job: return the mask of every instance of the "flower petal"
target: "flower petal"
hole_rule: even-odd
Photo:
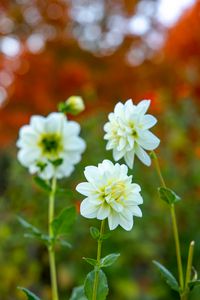
[[[110,230],[114,230],[119,224],[119,215],[116,213],[112,211],[108,217],[108,222],[109,228]]]
[[[87,166],[85,169],[84,174],[87,180],[90,182],[94,183],[94,182],[99,180],[100,178],[100,176],[98,168],[94,166]]]
[[[81,203],[80,207],[80,211],[81,215],[87,218],[95,218],[97,216],[98,206],[95,205],[91,203],[88,199],[87,197],[86,199],[84,199]]]
[[[59,133],[63,131],[65,119],[66,118],[64,114],[60,113],[55,113],[55,112],[48,115],[45,121],[45,131],[48,133]]]
[[[126,163],[131,170],[133,168],[134,160],[134,154],[135,156],[134,151],[130,151],[126,153],[124,157]]]
[[[141,131],[140,130],[139,135],[137,139],[138,144],[146,150],[153,150],[157,148],[160,142],[160,141],[154,134],[147,130],[143,131]]]
[[[76,191],[77,191],[81,194],[87,196],[89,196],[93,190],[93,188],[91,184],[87,182],[82,182],[84,183],[79,183],[76,187]]]
[[[116,115],[117,116],[121,116],[122,113],[123,115],[124,111],[124,105],[120,102],[119,102],[115,105],[114,112]]]
[[[124,153],[123,151],[118,151],[118,150],[114,148],[113,151],[113,157],[115,161],[117,161],[123,157]]]
[[[157,119],[153,116],[149,114],[143,116],[141,124],[143,129],[148,129],[152,127],[157,123]]]
[[[133,214],[134,215],[138,217],[142,217],[142,213],[141,209],[137,206],[130,206],[129,208]]]
[[[151,164],[151,160],[148,154],[138,145],[136,145],[135,150],[135,152],[138,157],[145,165],[150,166]]]
[[[99,208],[98,212],[97,213],[97,219],[102,220],[108,217],[110,213],[110,206],[106,204],[102,204]]]
[[[143,200],[142,196],[138,193],[130,193],[128,198],[127,203],[129,205],[138,205],[143,204]]]
[[[24,148],[26,149],[21,149],[18,153],[18,159],[23,166],[29,167],[30,164],[32,164],[38,160],[40,153],[40,151],[36,148]]]
[[[142,100],[142,101],[138,103],[135,110],[137,113],[138,114],[145,114],[147,111],[150,105],[151,101],[149,100]]]
[[[33,116],[32,116],[30,120],[30,128],[33,128],[36,132],[40,133],[44,132],[45,120],[46,120],[45,117],[37,115]]]
[[[110,204],[110,205],[113,209],[115,211],[118,213],[122,212],[124,208],[122,204],[117,201],[112,201]]]
[[[70,122],[65,123],[65,134],[66,138],[68,136],[74,135],[72,136],[77,135],[80,133],[80,126],[77,122],[73,121],[68,121]]]
[[[72,136],[74,137],[69,137],[66,141],[64,145],[64,149],[67,150],[78,150],[79,152],[83,152],[85,150],[86,146],[86,145],[85,141],[81,138],[77,136]]]
[[[133,218],[131,214],[126,211],[126,212],[121,213],[119,216],[120,222],[119,221],[120,226],[124,228],[125,230],[130,231],[132,229],[133,225]]]

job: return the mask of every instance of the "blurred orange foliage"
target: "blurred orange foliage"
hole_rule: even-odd
[[[98,110],[110,110],[114,102],[131,98],[138,100],[142,98],[152,98],[152,110],[160,114],[165,108],[166,101],[173,101],[192,96],[198,99],[200,92],[199,77],[200,65],[199,61],[200,47],[199,22],[200,14],[200,1],[196,3],[193,8],[185,12],[176,26],[169,30],[167,39],[164,48],[138,66],[131,66],[126,59],[127,52],[135,41],[139,41],[138,37],[127,35],[121,45],[110,55],[99,56],[82,49],[75,38],[69,36],[67,30],[70,31],[70,25],[69,7],[61,1],[48,1],[48,5],[41,1],[36,1],[36,10],[43,19],[43,23],[54,29],[56,33],[54,37],[46,41],[45,48],[37,53],[30,53],[25,42],[25,36],[31,34],[32,28],[25,23],[23,12],[33,6],[27,8],[12,2],[2,4],[2,8],[15,22],[16,32],[22,43],[22,50],[18,57],[9,59],[5,56],[0,55],[0,65],[2,69],[12,73],[14,79],[12,83],[7,89],[8,97],[0,111],[1,122],[0,127],[1,145],[6,145],[11,141],[16,138],[18,129],[22,124],[27,123],[31,114],[45,114],[56,109],[57,103],[64,100],[72,94],[80,94],[86,101],[87,109],[83,116],[94,113]],[[133,14],[136,2],[119,1],[126,15]],[[111,12],[111,7],[107,5],[107,13]]]

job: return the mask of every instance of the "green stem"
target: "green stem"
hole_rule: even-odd
[[[186,273],[185,284],[184,290],[182,294],[180,295],[180,299],[183,300],[188,300],[189,289],[188,284],[191,278],[192,265],[194,249],[195,242],[193,240],[190,244],[189,248],[188,257]]]
[[[180,300],[187,300],[188,298],[188,294],[184,293],[180,295]]]
[[[166,185],[163,177],[162,174],[160,166],[156,153],[153,151],[150,153],[153,155],[151,155],[154,161],[157,173],[159,178],[162,185],[162,186],[166,188]]]
[[[105,222],[105,220],[102,220],[101,224],[100,233],[98,240],[97,255],[97,266],[101,265],[100,264],[101,257],[102,241],[102,236],[104,232]],[[94,280],[93,291],[92,300],[96,300],[97,294],[98,283],[99,275],[99,266],[98,269],[95,270],[95,276]]]
[[[51,224],[54,218],[54,207],[56,188],[56,178],[55,176],[52,180],[51,191],[49,198],[49,235],[51,242],[48,248],[49,254],[50,272],[51,277],[52,295],[52,300],[56,300],[60,299],[58,298],[57,279],[56,272],[55,257],[54,240],[53,242],[54,236],[54,235]]]
[[[173,231],[174,238],[176,250],[177,263],[179,276],[179,281],[181,290],[183,291],[184,287],[184,282],[183,271],[181,255],[180,244],[178,230],[176,216],[174,204],[171,204],[170,207],[171,216]],[[159,162],[157,156],[153,150],[152,154],[152,158],[154,159],[156,170],[160,179],[161,183],[164,188],[166,188],[166,184],[162,175],[162,174]]]
[[[189,248],[188,256],[187,267],[186,271],[185,286],[186,291],[188,288],[188,284],[191,278],[192,265],[193,259],[194,250],[195,242],[193,241],[191,241]]]
[[[171,204],[170,211],[171,209],[171,215],[173,231],[175,243],[176,251],[177,262],[179,275],[179,281],[181,289],[182,291],[184,288],[184,284],[183,271],[181,255],[180,244],[178,230],[176,218],[175,209],[174,204]]]

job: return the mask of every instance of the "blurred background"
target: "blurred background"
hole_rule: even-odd
[[[152,99],[151,111],[159,121],[153,132],[161,138],[161,144],[157,152],[167,184],[181,196],[183,201],[177,204],[177,215],[179,226],[184,268],[186,263],[189,241],[196,240],[195,260],[195,268],[200,271],[200,228],[199,224],[200,206],[200,131],[199,112],[200,80],[200,1],[190,0],[132,0],[1,0],[0,7],[0,209],[0,300],[26,299],[15,287],[22,286],[29,288],[43,299],[50,299],[48,258],[45,246],[36,241],[24,239],[24,229],[17,223],[16,216],[20,215],[45,231],[47,226],[47,195],[38,188],[29,174],[16,160],[17,149],[15,145],[19,128],[28,122],[32,114],[46,114],[57,109],[57,104],[72,95],[82,95],[86,104],[86,109],[79,117],[73,118],[82,124],[82,135],[87,143],[87,150],[72,176],[62,181],[60,185],[72,189],[74,194],[59,196],[56,201],[56,211],[70,204],[81,201],[80,195],[74,191],[75,185],[83,180],[83,170],[86,165],[96,164],[106,158],[112,159],[112,152],[106,152],[103,137],[103,125],[116,102],[132,98],[136,103],[142,99]],[[142,206],[143,219],[135,218],[135,225],[131,233],[117,228],[103,246],[103,254],[114,252],[121,252],[121,257],[113,267],[106,269],[111,289],[108,300],[157,300],[178,299],[178,295],[170,291],[152,264],[152,258],[165,264],[176,275],[176,259],[168,207],[158,199],[157,188],[160,184],[153,167],[147,168],[137,160],[133,172],[134,180],[141,185],[144,202]],[[89,226],[99,226],[98,222],[84,219],[79,216],[75,227],[69,238],[73,245],[72,249],[57,249],[57,262],[61,300],[68,299],[73,287],[82,284],[85,276],[91,269],[81,257],[94,257],[96,252],[96,244],[89,235]],[[191,294],[191,300],[199,299],[200,289],[196,288]]]

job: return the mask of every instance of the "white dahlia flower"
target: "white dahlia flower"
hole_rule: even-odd
[[[117,161],[123,157],[124,157],[126,164],[132,169],[134,162],[134,156],[136,155],[144,164],[148,166],[151,164],[151,160],[149,156],[145,150],[153,150],[159,146],[160,140],[153,134],[148,130],[155,125],[157,121],[156,118],[149,114],[146,114],[150,104],[150,100],[142,100],[138,105],[134,105],[131,99],[122,104],[121,102],[117,103],[114,109],[114,112],[109,114],[108,119],[110,120],[104,126],[105,133],[104,139],[108,140],[106,148],[108,150],[113,150],[113,156],[115,161]]]
[[[29,169],[30,174],[36,174],[44,179],[50,179],[55,176],[58,178],[68,177],[74,169],[74,165],[78,163],[81,159],[81,155],[85,149],[85,143],[83,139],[78,136],[80,131],[80,125],[73,121],[68,121],[66,117],[63,113],[50,113],[47,117],[39,116],[32,116],[30,120],[30,124],[22,127],[19,132],[19,138],[16,145],[19,147],[18,158],[21,164]]]
[[[110,160],[105,160],[97,166],[99,167],[91,166],[86,167],[84,173],[88,182],[79,183],[75,190],[87,197],[81,203],[80,211],[81,215],[87,218],[96,218],[100,220],[108,218],[108,224],[111,231],[119,225],[126,230],[131,230],[133,223],[133,216],[141,217],[142,213],[138,205],[142,204],[143,200],[140,194],[141,189],[139,185],[132,182],[132,176],[127,176],[128,169],[126,165],[114,164]]]

